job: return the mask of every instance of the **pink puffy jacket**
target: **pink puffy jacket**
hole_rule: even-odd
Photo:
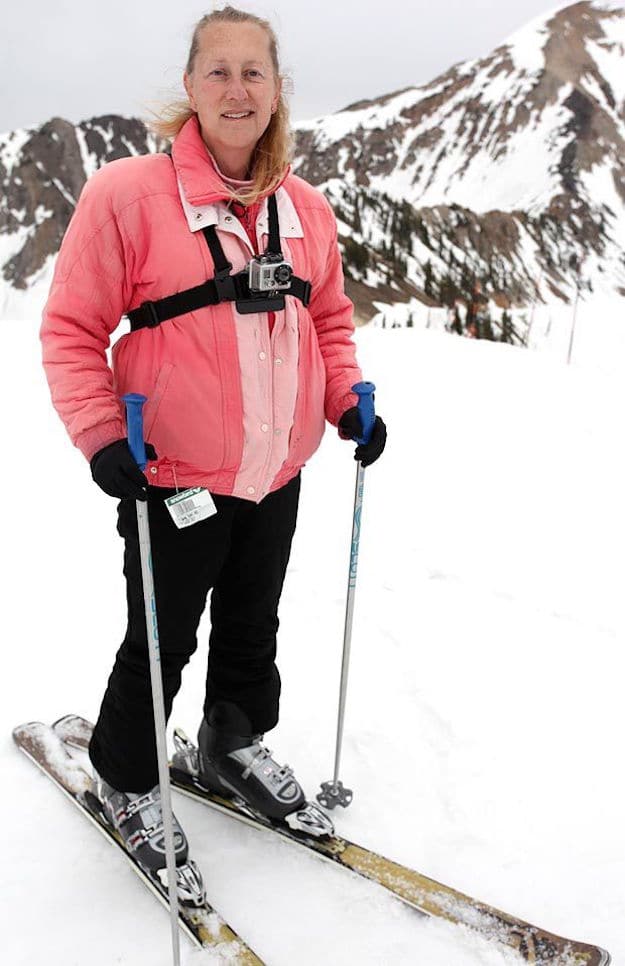
[[[217,493],[237,495],[256,502],[293,478],[321,443],[326,418],[335,426],[345,410],[358,402],[350,387],[363,378],[354,357],[352,304],[345,294],[335,217],[323,194],[288,170],[276,194],[283,254],[297,276],[313,284],[309,307],[288,295],[270,333],[266,313],[240,315],[231,301],[206,308],[121,336],[112,347],[112,369],[105,353],[123,314],[147,300],[155,300],[196,285],[215,274],[212,259],[201,229],[213,223],[233,272],[242,270],[254,253],[247,232],[225,203],[228,192],[201,137],[196,117],[191,118],[173,142],[172,155],[159,154],[115,160],[96,172],[85,185],[61,247],[41,329],[44,366],[55,406],[71,438],[88,460],[100,448],[127,434],[120,395],[130,391],[145,394],[144,433],[159,455],[147,468],[149,482],[160,487],[202,485]],[[264,251],[269,231],[266,198],[257,218],[257,252]]]

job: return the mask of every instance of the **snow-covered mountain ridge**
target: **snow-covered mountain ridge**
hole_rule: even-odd
[[[601,160],[610,160],[621,203],[625,201],[623,157],[615,148],[623,145],[625,85],[625,10],[584,1],[533,21],[485,58],[457,65],[430,84],[354,105],[333,115],[297,125],[301,148],[313,143],[316,150],[302,150],[297,160],[298,170],[319,185],[339,177],[348,184],[385,192],[398,202],[407,201],[416,208],[457,204],[480,214],[495,210],[536,214],[547,210],[562,190],[579,188],[579,178]]]
[[[350,105],[340,112],[294,125],[294,171],[325,191],[337,214],[349,292],[358,320],[405,324],[423,317],[422,307],[470,303],[478,290],[494,311],[495,327],[504,309],[556,297],[572,300],[577,293],[625,291],[625,9],[611,3],[587,0],[541,15],[505,41],[488,56],[456,65],[430,83]],[[58,246],[85,178],[103,163],[123,155],[160,149],[140,120],[109,116],[74,125],[56,118],[36,130],[22,130],[0,137],[0,189],[5,197],[0,216],[1,315],[23,318],[21,292],[42,301]],[[525,321],[518,315],[516,340],[525,339]]]
[[[325,189],[370,255],[393,243],[387,224],[389,214],[408,204],[414,215],[416,235],[396,252],[409,277],[437,298],[445,275],[462,287],[462,265],[494,295],[520,301],[531,299],[536,291],[570,298],[579,285],[582,290],[625,290],[625,10],[610,3],[580,2],[537,18],[483,59],[458,64],[429,84],[353,105],[336,114],[298,125],[297,172]],[[430,260],[435,280],[426,282],[424,267]],[[361,259],[369,270],[373,259]]]

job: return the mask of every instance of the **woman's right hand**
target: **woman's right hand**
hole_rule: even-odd
[[[131,498],[143,501],[147,500],[147,492],[148,480],[137,464],[129,448],[128,440],[124,438],[111,443],[100,450],[91,458],[90,465],[93,479],[106,494],[118,498]],[[145,451],[148,459],[153,460],[157,458],[157,454],[152,444],[145,442]]]

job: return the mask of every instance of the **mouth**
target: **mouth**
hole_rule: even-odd
[[[250,111],[245,112],[228,112],[221,115],[224,119],[232,121],[239,121],[247,119],[251,117],[254,112]]]

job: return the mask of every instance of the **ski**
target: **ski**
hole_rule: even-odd
[[[517,951],[531,966],[607,966],[611,961],[609,953],[599,947],[563,938],[496,909],[356,844],[335,835],[317,838],[254,813],[242,800],[222,797],[203,788],[197,781],[197,749],[178,729],[175,733],[176,749],[170,771],[173,786],[183,793],[219,811],[260,829],[269,830],[333,863],[375,882],[424,915],[441,918],[470,928],[486,939]],[[55,724],[56,733],[70,746],[87,748],[93,726],[85,719],[70,714]]]
[[[13,739],[18,747],[73,803],[100,831],[109,841],[117,846],[137,875],[167,909],[169,905],[166,886],[146,873],[125,848],[121,836],[107,821],[93,792],[93,779],[73,756],[55,729],[39,722],[31,722],[17,727],[13,731]],[[264,966],[264,964],[219,915],[206,900],[200,905],[179,905],[179,923],[182,930],[196,946],[210,949],[223,955],[225,961],[243,966]]]

